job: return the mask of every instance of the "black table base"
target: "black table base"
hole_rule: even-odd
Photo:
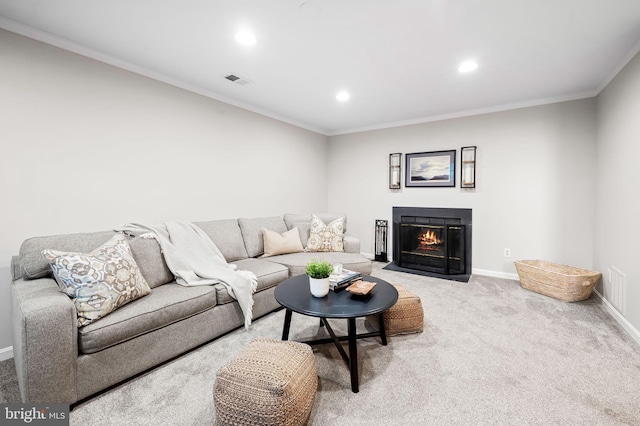
[[[364,275],[362,279],[377,283],[366,297],[353,295],[347,290],[338,292],[330,291],[325,297],[314,297],[310,292],[308,275],[297,275],[279,283],[275,290],[274,295],[279,304],[286,309],[282,336],[282,340],[288,340],[293,312],[303,315],[319,318],[321,326],[325,326],[330,337],[302,342],[312,345],[334,343],[350,372],[351,388],[354,393],[359,392],[358,356],[356,343],[359,338],[380,336],[383,345],[387,345],[387,340],[382,313],[395,304],[398,298],[398,293],[395,287],[380,278]],[[379,323],[379,332],[358,334],[356,330],[356,318],[371,316],[377,316]],[[330,319],[347,319],[348,331],[348,336],[337,336],[328,321]],[[348,341],[348,351],[341,345],[343,341]]]
[[[356,318],[347,318],[348,324],[348,336],[337,336],[330,325],[326,318],[320,318],[321,325],[326,328],[331,337],[304,341],[302,342],[311,345],[334,343],[350,372],[351,386],[352,392],[357,393],[359,392],[358,360],[356,340],[363,338],[380,336],[382,345],[387,345],[387,340],[383,314],[377,314],[379,326],[379,330],[375,332],[357,334],[356,329]],[[291,309],[286,309],[285,318],[283,327],[282,340],[288,340],[290,328],[292,313]],[[346,353],[341,343],[343,341],[348,341],[349,354]]]

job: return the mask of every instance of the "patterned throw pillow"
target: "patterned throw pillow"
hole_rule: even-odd
[[[310,251],[321,252],[340,252],[344,251],[343,244],[344,218],[339,218],[327,224],[326,224],[316,216],[312,214],[312,217],[309,238],[307,244],[307,249]]]
[[[127,303],[150,293],[150,288],[141,273],[132,255],[131,250],[124,235],[120,233],[115,235],[108,241],[98,248],[87,254],[66,252],[48,249],[41,252],[50,264],[57,282],[63,291],[74,300],[78,316],[78,326],[84,326],[104,316]]]

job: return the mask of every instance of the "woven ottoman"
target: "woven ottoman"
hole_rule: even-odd
[[[261,338],[256,338],[231,361],[219,370],[214,384],[215,426],[228,425],[305,425],[311,411],[317,388],[318,379],[314,354],[310,346],[301,343]]]
[[[395,335],[422,332],[424,328],[424,313],[420,298],[399,284],[391,284],[398,290],[398,300],[392,307],[383,312],[383,316],[387,335]],[[365,320],[367,325],[374,328],[379,328],[377,315],[369,315]]]

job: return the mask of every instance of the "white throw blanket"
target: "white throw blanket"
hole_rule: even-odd
[[[155,238],[159,243],[167,265],[176,278],[177,283],[186,286],[210,285],[219,283],[224,285],[232,297],[237,300],[244,315],[246,329],[251,324],[253,303],[253,295],[257,286],[257,278],[251,271],[236,271],[237,265],[228,264],[220,251],[206,233],[200,228],[190,222],[182,221],[174,221],[152,226],[132,223],[121,226],[116,231],[124,232],[132,236]]]

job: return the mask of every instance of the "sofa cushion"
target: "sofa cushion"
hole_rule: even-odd
[[[288,213],[283,215],[283,219],[288,229],[292,229],[294,226],[298,226],[299,223],[311,223],[311,214],[296,214]]]
[[[138,298],[149,294],[151,290],[135,262],[126,238],[123,234],[116,234],[107,242],[89,253],[64,252],[50,249],[43,250],[43,255],[50,263],[56,280],[64,292],[73,299],[78,317],[78,325],[83,326],[103,317],[124,305]]]
[[[20,264],[24,272],[24,277],[32,279],[36,278],[51,277],[52,274],[49,262],[42,255],[42,251],[46,249],[52,249],[61,251],[86,253],[91,251],[110,239],[115,233],[115,231],[105,231],[103,232],[70,234],[38,237],[30,238],[24,241],[21,246],[19,252]]]
[[[258,280],[256,293],[275,286],[282,281],[289,277],[289,272],[287,267],[278,263],[274,263],[267,260],[248,258],[234,262],[239,270],[248,270],[254,273]],[[235,300],[228,293],[224,285],[218,284],[214,286],[217,291],[217,300],[218,304],[223,304],[231,302]]]
[[[348,235],[343,235],[343,240],[344,252],[351,253],[360,253],[360,241],[358,238]]]
[[[239,218],[238,223],[240,227],[245,246],[249,257],[256,257],[262,255],[264,252],[264,245],[262,229],[265,228],[282,234],[288,230],[282,218],[277,216],[273,217],[257,218]]]
[[[301,242],[303,246],[303,248],[306,248],[308,244],[308,239],[309,239],[311,223],[309,222],[297,222],[293,223],[293,227],[290,229],[297,228],[299,233]]]
[[[323,252],[343,252],[344,250],[343,242],[344,226],[344,218],[339,218],[329,223],[326,223],[316,216],[312,215],[310,234],[307,246],[308,251]]]
[[[280,233],[263,228],[264,252],[263,257],[267,257],[275,255],[300,252],[304,250],[298,229],[294,227],[294,228],[283,233]]]
[[[282,264],[288,268],[290,276],[305,274],[306,264],[313,259],[326,260],[332,264],[341,263],[345,269],[356,271],[366,275],[370,274],[372,270],[372,261],[360,254],[356,253],[334,252],[303,252],[269,257],[268,261]]]
[[[134,258],[141,272],[151,289],[175,280],[175,278],[166,263],[159,244],[155,238],[148,238],[134,237],[129,243]]]
[[[203,286],[185,287],[174,282],[163,285],[154,289],[151,294],[129,304],[107,316],[84,327],[79,330],[79,349],[81,353],[87,354],[96,352],[189,317],[210,309],[216,305],[216,289],[212,286]]]
[[[240,228],[236,219],[227,219],[223,220],[219,220],[194,223],[203,230],[211,239],[221,252],[227,261],[232,262],[249,257],[248,255]]]

